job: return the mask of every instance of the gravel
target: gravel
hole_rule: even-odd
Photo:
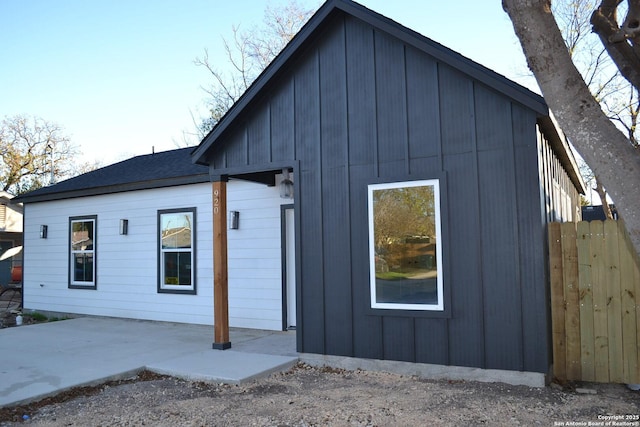
[[[437,381],[386,373],[309,367],[303,363],[288,371],[242,385],[213,384],[194,382],[143,372],[135,377],[94,387],[77,388],[33,404],[0,409],[0,426],[32,425],[37,426],[378,426],[466,426],[472,425],[531,426],[609,425],[640,425],[640,392],[630,390],[623,385],[586,383],[558,385],[542,388],[462,381]]]

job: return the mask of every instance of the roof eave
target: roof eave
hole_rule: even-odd
[[[586,185],[579,171],[578,165],[572,150],[564,134],[560,128],[552,114],[538,117],[539,124],[544,133],[548,138],[551,146],[575,186],[582,195],[586,194]]]
[[[18,196],[15,198],[26,204],[31,203],[70,199],[74,198],[112,194],[134,191],[154,189],[193,184],[205,183],[210,181],[209,174],[203,174],[191,175],[167,179],[162,179],[98,187],[67,191],[63,191],[23,197]]]

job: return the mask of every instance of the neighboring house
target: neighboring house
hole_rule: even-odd
[[[22,245],[23,217],[23,208],[22,203],[14,202],[14,196],[4,191],[0,191],[0,256],[6,251],[11,248]],[[22,266],[22,253],[18,252],[17,254],[9,258],[0,261],[0,285],[5,285],[17,277],[12,277],[12,271],[19,270]]]
[[[208,324],[213,321],[213,247],[213,219],[219,195],[212,199],[212,191],[225,183],[227,211],[240,213],[227,228],[229,324],[233,326],[267,329],[296,328],[298,352],[548,374],[551,354],[546,223],[555,219],[574,220],[579,214],[578,194],[585,191],[567,143],[555,127],[543,98],[474,62],[366,8],[346,0],[328,0],[195,150],[183,149],[137,157],[22,196],[25,207],[25,308],[41,310]],[[280,198],[279,183],[293,181],[294,199]],[[75,243],[81,231],[93,244]],[[39,237],[44,225],[47,238]]]
[[[599,220],[603,221],[607,219],[603,209],[602,205],[591,205],[587,206],[582,206],[582,221],[592,221]],[[613,219],[618,219],[618,213],[616,208],[614,204],[609,204]]]

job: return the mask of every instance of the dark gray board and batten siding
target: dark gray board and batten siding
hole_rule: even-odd
[[[295,54],[217,139],[215,149],[206,154],[213,174],[287,165],[295,167],[298,244],[299,352],[547,373],[550,364],[544,254],[544,225],[540,197],[537,156],[536,111],[437,59],[418,48],[349,14],[335,13],[325,21],[315,37]],[[441,177],[443,234],[444,285],[447,293],[445,313],[372,310],[370,304],[367,207],[367,185],[376,182],[412,180]]]

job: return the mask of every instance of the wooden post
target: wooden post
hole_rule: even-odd
[[[227,227],[227,217],[226,180],[222,180],[213,182],[213,252],[214,274],[214,336],[213,349],[224,350],[231,347],[229,336],[228,298]]]

